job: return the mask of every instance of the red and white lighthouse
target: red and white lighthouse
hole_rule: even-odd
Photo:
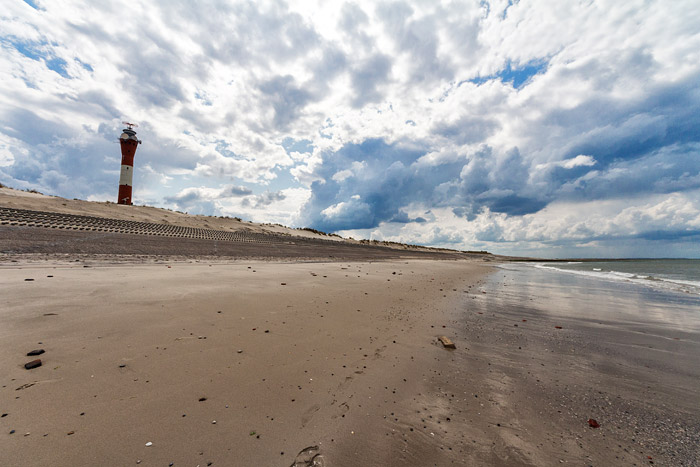
[[[118,204],[132,205],[133,161],[136,150],[141,141],[136,138],[136,133],[133,129],[139,125],[127,122],[122,122],[126,127],[120,137],[120,142],[122,157],[118,196]]]

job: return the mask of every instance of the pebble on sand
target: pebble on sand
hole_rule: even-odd
[[[42,365],[41,359],[36,359],[25,364],[24,366],[27,370],[39,367]]]
[[[455,345],[448,337],[444,336],[439,336],[438,339],[442,344],[444,348],[451,349],[456,349]]]
[[[28,356],[35,356],[43,354],[46,351],[43,349],[36,349],[31,351],[26,354]]]

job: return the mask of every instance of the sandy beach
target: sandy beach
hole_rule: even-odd
[[[633,330],[620,323],[574,319],[565,311],[556,316],[505,301],[494,267],[473,261],[300,262],[190,261],[135,264],[38,262],[4,264],[0,272],[2,298],[0,358],[3,376],[0,400],[3,432],[0,465],[293,465],[300,451],[315,445],[325,465],[618,465],[695,465],[698,439],[697,333],[675,330],[669,335],[657,325],[636,323]],[[450,337],[458,348],[448,351],[436,340],[441,334]],[[27,371],[23,364],[40,357],[43,366]],[[33,349],[45,349],[39,357],[24,356]],[[591,417],[602,425],[594,430],[587,422]]]
[[[48,264],[15,264],[0,271],[3,307],[0,317],[2,375],[1,408],[4,433],[0,464],[9,465],[156,465],[291,465],[302,448],[317,445],[329,465],[354,465],[349,447],[375,465],[391,465],[452,458],[441,452],[429,433],[421,428],[414,445],[405,450],[406,437],[391,428],[398,413],[412,413],[416,398],[425,393],[427,372],[441,368],[436,359],[450,352],[435,345],[437,334],[451,334],[445,327],[451,302],[477,281],[488,268],[476,263],[411,261],[375,263],[181,263],[116,266]],[[25,371],[26,353],[36,348],[45,349],[41,367]]]

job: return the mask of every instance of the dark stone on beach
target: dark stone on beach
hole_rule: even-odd
[[[205,397],[200,397],[199,400],[200,402],[205,401],[208,399]]]
[[[24,279],[24,281],[34,281],[34,279],[32,278],[28,278]]]
[[[121,364],[120,363],[119,368],[123,368],[127,366],[125,364]]]
[[[37,359],[27,363],[24,365],[25,369],[29,370],[34,368],[39,367],[42,365],[41,359]]]
[[[555,329],[563,329],[562,326],[555,326]]]
[[[588,423],[591,428],[599,428],[600,426],[598,422],[594,419],[590,419],[589,418]]]
[[[36,349],[31,351],[26,354],[28,356],[35,356],[43,354],[46,351],[43,349]]]

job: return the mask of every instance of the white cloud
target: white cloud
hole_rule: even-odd
[[[595,165],[596,163],[595,159],[591,156],[585,155],[579,155],[574,158],[563,161],[559,164],[563,167],[567,169],[571,169],[577,167],[587,167]]]

